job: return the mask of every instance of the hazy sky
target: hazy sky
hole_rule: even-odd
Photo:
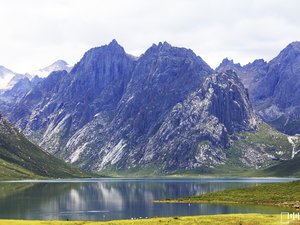
[[[191,48],[198,55],[214,68],[226,57],[245,64],[257,58],[272,59],[288,44],[293,41],[300,40],[300,0],[158,0],[0,0],[0,64],[17,72],[26,72],[46,66],[58,59],[63,59],[72,64],[76,63],[89,48],[107,44],[114,38],[125,48],[126,52],[138,56],[154,43],[161,41],[166,41],[175,46]]]

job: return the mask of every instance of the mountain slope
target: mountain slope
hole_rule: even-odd
[[[87,175],[75,168],[52,156],[28,140],[15,128],[9,123],[0,115],[0,169],[1,167],[0,178],[3,179],[30,178],[52,177],[56,178],[61,177],[79,177]]]
[[[71,72],[59,71],[51,73],[45,80],[32,89],[12,111],[10,116],[11,121],[17,124],[26,134],[30,136],[38,143],[50,152],[65,159],[70,153],[65,151],[65,146],[69,139],[86,124],[93,120],[97,113],[102,113],[108,119],[112,116],[124,92],[131,77],[131,73],[135,62],[133,58],[125,53],[124,49],[115,41],[108,45],[98,48],[91,49],[85,54],[80,62],[76,64]]]
[[[128,55],[114,39],[110,44],[89,50],[70,72],[62,71],[53,72],[29,91],[7,114],[11,121],[19,126],[25,134],[48,151],[65,160],[80,166],[88,171],[123,172],[162,174],[189,171],[206,172],[219,167],[260,168],[275,164],[277,160],[290,158],[293,147],[286,136],[270,129],[262,129],[263,124],[253,111],[247,91],[236,74],[231,70],[216,73],[198,56],[188,49],[174,47],[165,42],[154,45],[138,58]],[[281,143],[269,141],[273,137],[280,137]],[[259,142],[255,145],[250,140],[255,140]],[[265,65],[256,61],[255,65],[260,64]]]
[[[297,153],[292,159],[283,161],[275,165],[270,167],[263,170],[263,174],[266,176],[285,176],[296,177],[300,177],[300,156],[299,152],[300,148],[300,145],[299,140],[296,146]]]
[[[300,62],[300,42],[293,42],[280,52],[280,54],[268,63],[269,65],[268,72],[258,87],[257,93],[258,92],[255,105],[262,117],[276,128],[288,134],[295,134],[300,133],[300,122],[299,118],[300,114]]]

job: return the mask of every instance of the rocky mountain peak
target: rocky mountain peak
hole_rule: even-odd
[[[272,63],[289,63],[294,61],[295,60],[299,60],[300,62],[300,42],[296,41],[291,43],[279,53],[279,55],[269,62]]]
[[[114,39],[115,40],[112,40],[110,44],[101,46],[99,47],[93,48],[86,52],[82,58],[74,67],[72,71],[72,73],[77,73],[78,68],[79,69],[83,69],[87,70],[96,69],[100,67],[100,64],[109,64],[109,62],[116,62],[122,60],[123,57],[132,59],[133,58],[128,55],[127,55],[123,47]]]
[[[245,130],[256,130],[257,121],[250,102],[248,93],[238,76],[233,70],[228,70],[225,72],[221,72],[214,74],[210,77],[208,77],[204,85],[204,89],[211,94],[210,102],[212,102],[211,106],[209,111],[218,118],[220,122],[224,124],[226,128],[229,133],[238,132]]]
[[[247,65],[243,66],[247,69],[257,68],[264,67],[268,64],[267,63],[264,59],[258,59],[254,60],[252,63],[248,63]]]
[[[160,42],[159,41],[158,48],[163,49],[167,49],[172,48],[171,44],[167,43],[169,42],[163,41],[165,42]]]
[[[234,63],[234,61],[232,60],[227,59],[229,58],[224,58],[220,64],[216,69],[216,71],[225,71],[229,69],[232,69],[241,68],[241,67],[240,63]]]
[[[189,52],[193,52],[191,50],[184,48],[174,47],[170,44],[168,42],[164,41],[165,42],[160,42],[157,44],[153,44],[145,53],[145,54],[154,53],[159,54],[169,54],[175,51],[181,51],[181,53],[185,52],[185,53]]]
[[[117,39],[113,39],[108,45],[109,47],[114,48],[124,48],[115,40]]]

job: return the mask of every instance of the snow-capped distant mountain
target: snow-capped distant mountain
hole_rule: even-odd
[[[16,73],[2,66],[0,66],[0,89],[8,89],[10,85],[11,84],[9,84],[12,79],[15,75],[17,75]]]
[[[24,74],[15,74],[10,80],[7,85],[6,89],[11,89],[18,83],[22,80],[26,79],[27,81],[27,79],[31,80],[32,78],[32,76],[28,74],[22,75]]]
[[[51,73],[55,71],[65,70],[69,73],[72,68],[68,63],[63,60],[58,60],[51,64],[51,65],[46,67],[39,70],[37,70],[27,73],[30,74],[32,76],[38,76],[43,78],[48,76]]]

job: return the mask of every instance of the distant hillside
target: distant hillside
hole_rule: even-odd
[[[80,177],[87,176],[87,175],[78,169],[73,167],[58,159],[46,152],[36,145],[31,142],[20,132],[8,122],[0,115],[0,179],[21,179],[50,177],[53,178]]]
[[[297,154],[294,158],[290,160],[284,161],[274,166],[268,168],[263,171],[263,174],[267,176],[283,176],[296,177],[300,177],[300,154]]]

